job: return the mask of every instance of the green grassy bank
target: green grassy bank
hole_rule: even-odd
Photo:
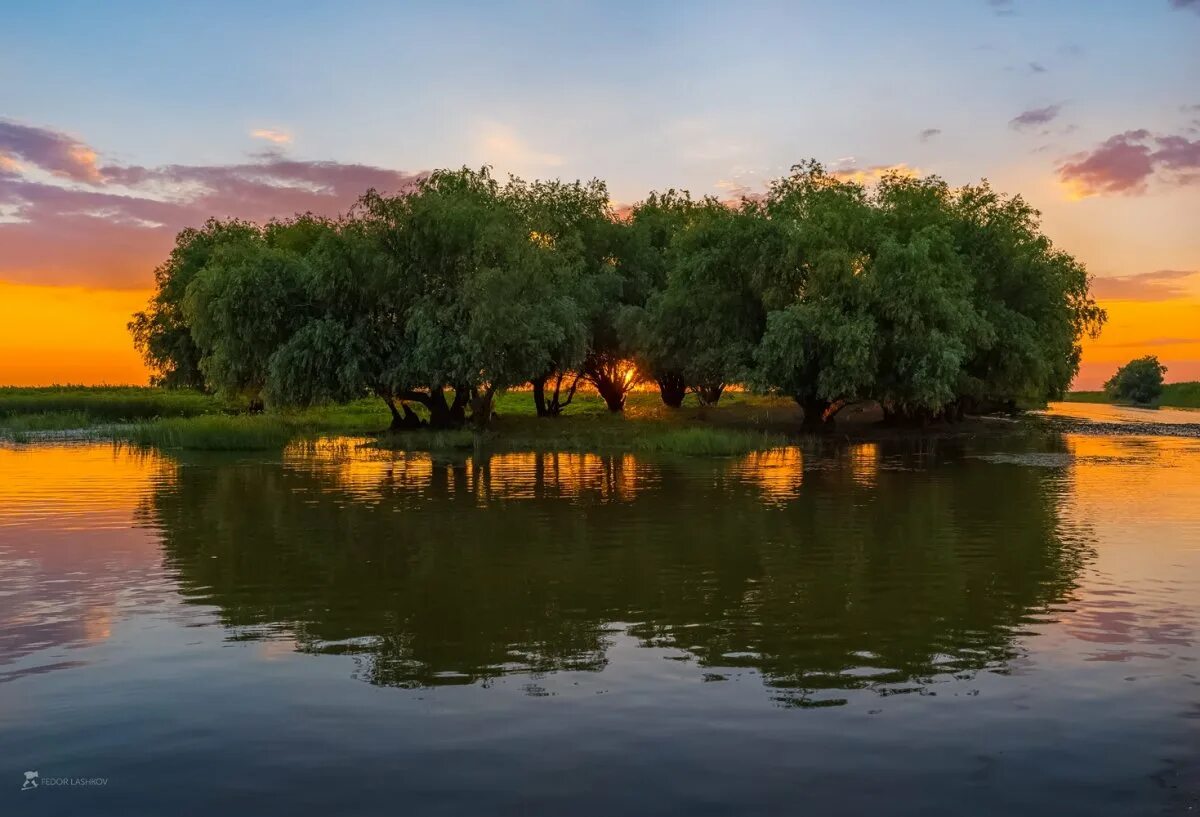
[[[1191,381],[1166,384],[1160,398],[1154,405],[1162,407],[1185,408],[1200,408],[1200,381]],[[1068,393],[1065,400],[1069,402],[1098,403],[1113,403],[1104,391],[1077,391]]]
[[[801,416],[793,401],[739,393],[726,393],[718,407],[700,407],[691,397],[680,410],[667,409],[653,391],[630,394],[624,414],[611,414],[597,395],[580,392],[561,417],[550,419],[536,417],[530,392],[511,392],[497,396],[494,419],[488,430],[420,431],[386,434],[390,416],[383,403],[375,398],[296,411],[269,411],[256,415],[239,414],[238,407],[196,392],[138,388],[55,387],[42,389],[0,389],[0,438],[24,444],[65,435],[168,449],[217,450],[277,450],[292,441],[326,435],[379,435],[376,444],[383,447],[427,450],[483,447],[514,450],[618,451],[704,455],[727,455],[783,445],[783,432],[795,428]]]

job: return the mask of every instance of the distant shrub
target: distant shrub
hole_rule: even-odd
[[[1104,389],[1111,399],[1142,404],[1154,403],[1161,395],[1164,387],[1164,377],[1167,367],[1161,364],[1156,356],[1150,355],[1131,361],[1119,369],[1110,380],[1105,383]]]

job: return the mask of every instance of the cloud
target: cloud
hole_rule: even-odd
[[[841,181],[869,185],[877,183],[886,176],[895,174],[900,176],[913,177],[921,175],[920,169],[908,166],[905,162],[888,165],[873,165],[860,168],[853,164],[853,160],[840,162],[829,170],[829,175]]]
[[[1014,0],[987,0],[987,5],[992,9],[995,14],[1002,16],[1010,16],[1015,14],[1015,7]]]
[[[1046,73],[1048,69],[1040,63],[1035,61],[1032,61],[1028,63],[1029,70],[1033,73]]]
[[[254,138],[264,140],[272,143],[278,145],[290,144],[293,140],[292,135],[282,130],[267,128],[259,128],[251,131],[250,136]]]
[[[565,161],[560,155],[536,150],[518,135],[513,128],[499,123],[487,123],[480,132],[477,142],[477,149],[484,161],[509,169],[533,167],[559,166]]]
[[[1200,344],[1200,338],[1170,337],[1157,337],[1141,340],[1104,344],[1109,348],[1131,348],[1154,347],[1189,345]]]
[[[1200,177],[1200,140],[1190,140],[1183,136],[1158,136],[1145,129],[1136,129],[1112,136],[1091,151],[1068,156],[1058,167],[1059,178],[1076,197],[1110,194],[1136,194],[1144,192],[1151,178],[1178,184],[1190,184]]]
[[[97,165],[97,154],[90,147],[68,135],[57,131],[26,125],[7,119],[0,119],[0,156],[4,160],[0,168],[10,170],[18,159],[57,176],[79,182],[99,185],[103,180]]]
[[[44,284],[77,284],[115,288],[139,288],[149,286],[151,270],[166,256],[179,229],[200,224],[210,217],[235,217],[262,221],[308,211],[331,215],[347,210],[368,187],[393,192],[408,188],[423,176],[366,165],[296,160],[269,154],[252,161],[230,165],[104,166],[91,176],[98,180],[83,188],[33,174],[22,175],[20,167],[0,175],[0,280]],[[45,171],[53,167],[43,153],[31,154],[23,147],[22,160]],[[10,143],[5,143],[9,154],[16,153]]]
[[[1197,13],[1200,13],[1200,0],[1170,0],[1171,5],[1174,9],[1183,10],[1191,10]]]
[[[919,138],[921,142],[927,142],[942,133],[941,129],[937,128],[929,128],[922,130],[919,134]]]
[[[1055,104],[1040,108],[1026,110],[1010,120],[1010,127],[1019,130],[1034,126],[1047,124],[1055,119],[1061,111],[1061,105]]]
[[[1094,297],[1103,300],[1161,301],[1192,296],[1192,292],[1186,285],[1189,279],[1200,275],[1200,270],[1160,270],[1151,272],[1123,276],[1095,277],[1092,282],[1091,290]]]

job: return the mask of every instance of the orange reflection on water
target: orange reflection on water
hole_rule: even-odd
[[[799,447],[788,447],[750,453],[735,463],[733,470],[740,478],[758,487],[762,492],[766,500],[782,502],[798,497],[803,480],[804,457]]]
[[[107,444],[67,444],[39,443],[35,445],[0,446],[0,506],[4,511],[0,518],[0,526],[21,526],[35,524],[42,529],[119,529],[130,525],[139,502],[150,488],[173,475],[174,467],[158,453],[121,450]]]
[[[637,460],[631,455],[607,456],[585,453],[555,452],[511,452],[479,459],[475,468],[475,492],[481,505],[493,500],[501,500],[555,497],[577,498],[593,496],[606,501],[629,501],[637,494],[639,477]]]
[[[854,482],[865,487],[873,487],[876,483],[878,476],[880,461],[880,451],[877,443],[862,443],[849,446],[847,452],[851,476]]]
[[[369,446],[365,438],[320,438],[316,440],[296,443],[284,450],[284,465],[294,468],[319,471],[332,477],[338,488],[359,499],[377,502],[384,494],[399,491],[419,491],[427,489],[432,481],[434,465],[431,455],[426,452],[393,451]]]
[[[161,591],[161,556],[156,532],[138,526],[139,509],[157,486],[173,481],[176,469],[170,461],[154,453],[143,453],[106,444],[45,444],[0,446],[0,645],[0,667],[49,645],[72,647],[110,639],[122,605]]]

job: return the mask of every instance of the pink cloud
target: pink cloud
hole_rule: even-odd
[[[1110,193],[1133,194],[1144,192],[1149,181],[1154,178],[1181,184],[1191,183],[1200,176],[1200,140],[1193,141],[1181,136],[1157,136],[1143,128],[1112,136],[1091,151],[1075,155],[1059,164],[1059,178],[1081,196],[1101,195]]]
[[[74,175],[67,175],[69,155],[46,147],[70,138],[35,128],[43,136],[0,142],[0,148],[14,154],[19,143],[21,163],[0,163],[0,246],[0,279],[22,283],[71,284],[117,288],[149,287],[153,268],[166,256],[179,229],[200,224],[209,217],[235,217],[263,221],[305,212],[333,215],[347,210],[368,187],[392,193],[410,187],[422,176],[367,165],[286,159],[269,153],[255,161],[233,165],[103,166],[85,180],[77,167]],[[87,188],[58,185],[20,175],[24,162],[76,181],[90,181]],[[11,126],[0,134],[24,133],[23,126]]]
[[[1120,300],[1159,301],[1188,296],[1190,292],[1183,284],[1187,279],[1200,275],[1200,271],[1192,270],[1160,270],[1141,274],[1107,277],[1095,277],[1092,282],[1091,290],[1094,296],[1103,300]]]
[[[26,125],[5,119],[0,119],[0,155],[6,158],[8,167],[18,159],[45,170],[55,175],[75,181],[97,184],[103,180],[96,164],[97,154],[90,147],[68,135],[57,131]]]

